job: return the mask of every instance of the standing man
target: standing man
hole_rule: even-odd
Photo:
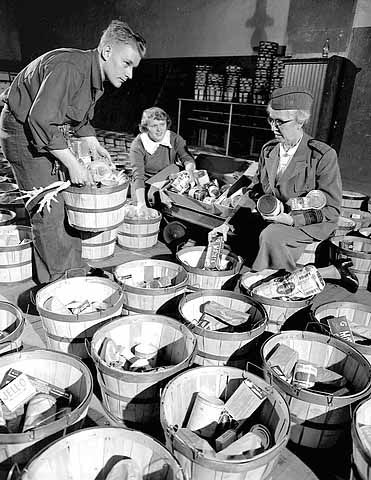
[[[72,129],[74,135],[84,138],[90,149],[102,156],[109,157],[109,153],[99,143],[90,122],[93,118],[94,106],[103,93],[103,82],[108,81],[118,89],[129,79],[145,54],[146,49],[145,40],[124,22],[114,19],[102,34],[98,47],[92,50],[82,50],[67,48],[50,51],[35,59],[18,74],[9,89],[0,119],[0,141],[5,157],[10,163],[20,190],[30,190],[34,187],[45,187],[58,180],[58,169],[62,164],[68,172],[71,183],[82,186],[92,184],[92,179],[86,167],[80,163],[68,147],[64,132]],[[81,241],[79,232],[69,226],[62,197],[48,213],[45,208],[41,213],[29,212],[33,232],[36,281],[41,284],[54,281],[62,277],[68,269],[87,267],[81,258]]]

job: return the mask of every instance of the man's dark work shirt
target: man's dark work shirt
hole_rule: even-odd
[[[97,50],[58,49],[46,53],[34,60],[17,75],[9,90],[7,102],[11,111],[18,121],[28,124],[31,130],[34,144],[38,150],[56,150],[68,148],[66,142],[58,126],[69,123],[74,129],[77,136],[91,136],[96,134],[90,122],[93,117],[95,104],[103,93],[103,81],[100,69]]]

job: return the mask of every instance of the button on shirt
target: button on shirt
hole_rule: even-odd
[[[33,61],[17,75],[10,88],[6,102],[10,110],[19,122],[28,124],[31,131],[33,143],[38,150],[55,150],[67,148],[66,140],[58,127],[66,123],[73,127],[76,135],[81,137],[95,135],[95,131],[90,122],[94,114],[94,106],[103,93],[103,80],[99,62],[98,50],[58,49],[46,53]]]
[[[296,152],[302,139],[302,136],[299,141],[292,147],[287,150],[286,151],[281,143],[279,145],[279,162],[277,168],[276,176],[276,180],[279,180],[282,175],[287,168],[292,158]]]

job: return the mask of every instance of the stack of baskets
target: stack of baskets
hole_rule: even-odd
[[[83,258],[95,260],[109,257],[113,255],[116,241],[118,228],[124,219],[126,198],[129,185],[128,182],[120,185],[95,187],[79,187],[71,186],[67,189],[63,191],[63,195],[66,207],[69,224],[73,227],[82,232],[82,254]]]

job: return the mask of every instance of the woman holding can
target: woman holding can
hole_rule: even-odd
[[[259,158],[258,169],[248,193],[249,199],[254,207],[258,199],[267,194],[274,196],[282,206],[272,215],[261,215],[265,222],[259,236],[259,249],[252,266],[252,270],[259,271],[266,269],[284,269],[289,272],[296,270],[296,263],[308,243],[327,239],[335,230],[340,213],[342,194],[342,184],[336,151],[325,143],[309,136],[303,128],[310,117],[313,96],[311,92],[299,86],[288,86],[274,90],[267,108],[268,121],[275,138],[263,146]],[[293,209],[292,204],[298,203],[296,199],[307,196],[312,190],[321,191],[325,200],[321,208]],[[210,232],[210,237],[218,231],[226,237],[230,225],[226,223]],[[339,263],[339,278],[349,274]]]

